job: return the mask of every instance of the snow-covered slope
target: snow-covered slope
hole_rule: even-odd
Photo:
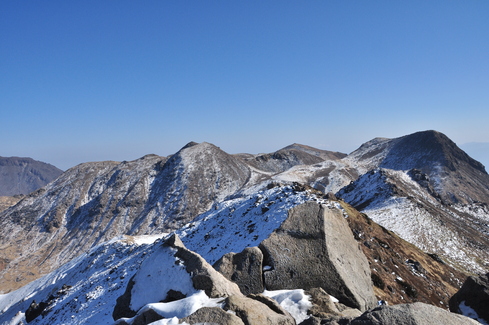
[[[49,274],[15,291],[0,296],[0,324],[18,324],[10,320],[22,317],[33,301],[38,303],[44,302],[48,304],[42,315],[29,324],[113,324],[112,313],[115,300],[124,292],[127,282],[138,269],[144,255],[151,254],[153,246],[146,244],[135,245],[130,238],[120,238],[97,246]]]
[[[81,164],[69,170],[44,188],[28,196],[16,205],[0,214],[0,257],[9,261],[7,267],[0,271],[0,292],[15,288],[53,270],[97,244],[121,235],[150,234],[176,229],[191,220],[197,215],[208,210],[213,204],[240,190],[250,177],[251,171],[242,161],[227,154],[215,146],[207,143],[187,145],[169,159],[152,154],[131,162],[102,162]],[[13,242],[19,243],[12,247]]]
[[[158,234],[175,229],[186,245],[212,262],[231,251],[240,252],[244,247],[256,245],[283,221],[289,208],[308,200],[323,200],[321,195],[305,194],[295,182],[308,185],[324,193],[335,193],[383,225],[427,251],[439,254],[461,269],[477,272],[487,271],[489,222],[489,178],[482,165],[469,157],[444,135],[434,131],[426,131],[395,139],[375,138],[347,156],[301,145],[292,145],[271,154],[257,155],[229,155],[210,143],[190,143],[169,158],[149,155],[135,161],[86,163],[70,169],[53,182],[26,197],[16,205],[0,213],[0,292],[7,292],[52,271],[102,243],[123,235]]]
[[[179,270],[171,267],[176,265],[156,249],[162,243],[158,240],[153,244],[149,244],[159,236],[136,237],[124,236],[99,245],[49,274],[15,291],[0,296],[0,325],[8,324],[18,316],[20,320],[34,299],[38,303],[47,302],[48,306],[42,314],[29,324],[113,324],[112,314],[116,299],[123,294],[129,280],[142,266],[154,277],[158,273],[164,281],[184,281],[178,274]],[[178,232],[186,247],[199,253],[211,263],[220,258],[223,254],[233,251],[238,252],[249,246],[256,245],[264,239],[286,219],[288,209],[309,200],[315,200],[329,204],[326,200],[306,191],[294,189],[292,185],[262,190],[251,196],[230,199],[220,203],[185,226]],[[148,298],[150,285],[142,290],[141,297]],[[165,265],[171,268],[165,272],[160,271]],[[188,291],[189,295],[198,293]]]
[[[459,204],[445,205],[434,197],[428,191],[412,178],[416,176],[409,172],[386,169],[377,169],[363,175],[355,182],[339,191],[337,195],[368,215],[372,219],[383,226],[395,232],[404,239],[414,244],[426,252],[435,253],[448,259],[452,264],[472,272],[484,272],[489,266],[485,263],[489,258],[488,250],[489,242],[487,235],[489,231],[489,211],[485,205],[465,205]]]

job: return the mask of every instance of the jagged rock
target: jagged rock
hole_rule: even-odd
[[[224,305],[224,309],[232,311],[248,325],[295,325],[296,323],[293,317],[285,311],[275,302],[271,299],[261,295],[254,295],[254,299],[250,297],[246,297],[241,295],[242,296],[231,296],[226,299]]]
[[[367,260],[354,238],[350,229],[340,210],[336,208],[331,208],[312,202],[308,202],[291,209],[285,222],[259,245],[264,254],[264,265],[271,270],[264,272],[265,287],[270,290],[304,288],[305,290],[320,287],[347,305],[364,311],[375,306],[376,302],[371,281],[371,274]]]
[[[471,324],[475,325],[479,323],[467,317],[449,312],[443,309],[423,303],[417,302],[418,303],[396,305],[392,306],[383,306],[367,311],[361,316],[350,321],[346,319],[342,319],[336,323],[332,322],[328,324],[356,325],[403,325],[407,324],[418,325],[431,325],[435,324],[454,325]]]
[[[42,302],[38,304],[37,304],[35,300],[30,304],[30,305],[26,312],[25,311],[25,316],[26,320],[28,323],[32,321],[36,318],[41,315],[48,305],[46,302]]]
[[[247,295],[251,293],[260,293],[264,291],[264,287],[262,278],[263,258],[263,254],[258,247],[249,247],[244,249],[241,253],[230,253],[226,254],[213,265],[215,269],[225,276],[228,279],[236,283],[244,295]]]
[[[120,319],[113,324],[116,325],[145,325],[150,324],[157,321],[161,319],[163,319],[163,317],[157,313],[157,312],[150,308],[146,308],[139,313],[130,322],[125,320],[126,319]]]
[[[326,323],[331,324],[338,324],[336,322],[340,320],[345,321],[348,319],[353,319],[362,315],[362,312],[357,309],[350,308],[340,303],[334,301],[332,297],[321,288],[314,288],[306,291],[306,292],[311,298],[312,306],[307,313],[311,315],[309,318],[300,323],[300,325],[318,325]]]
[[[299,325],[321,325],[321,319],[317,317],[313,316],[312,316],[307,319],[301,322]]]
[[[468,315],[467,311],[468,307],[477,313],[478,317],[483,319],[487,323],[489,323],[489,273],[477,277],[475,276],[469,276],[464,283],[461,288],[449,301],[450,311],[472,317],[472,315]],[[465,313],[463,309],[467,310]]]
[[[118,298],[112,315],[114,320],[124,317],[130,318],[135,316],[138,310],[145,305],[150,303],[173,300],[177,291],[179,297],[184,297],[198,290],[204,290],[207,296],[212,298],[225,297],[232,295],[242,295],[237,285],[228,280],[196,253],[187,249],[176,234],[172,234],[151,256],[146,258],[138,271],[130,280],[124,294]],[[165,277],[169,273],[178,275],[178,280]],[[143,293],[133,297],[134,291]],[[159,270],[154,266],[161,262]]]
[[[129,281],[125,291],[123,295],[117,298],[115,307],[112,313],[113,320],[117,320],[121,318],[130,318],[135,316],[137,311],[132,310],[130,306],[132,294],[132,288],[135,284],[134,280],[135,276],[133,276]]]
[[[223,309],[216,307],[204,307],[199,309],[195,312],[189,316],[181,319],[180,321],[191,325],[194,324],[208,324],[231,325],[244,325],[243,321],[240,318],[233,314],[225,311]]]
[[[322,288],[313,288],[305,292],[311,297],[312,306],[309,312],[312,315],[319,317],[326,317],[326,314],[341,314],[337,308],[332,300],[330,295],[325,292]]]
[[[185,266],[187,272],[191,275],[194,288],[198,290],[204,290],[208,296],[212,298],[223,297],[234,295],[242,295],[238,286],[234,283],[226,279],[223,275],[218,272],[198,254],[186,248],[180,239],[175,233],[169,239],[165,241],[164,246],[167,246],[177,250],[174,256],[182,260]]]

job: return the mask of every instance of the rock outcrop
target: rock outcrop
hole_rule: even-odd
[[[224,307],[225,310],[229,310],[233,312],[243,320],[245,324],[252,325],[295,325],[296,323],[293,317],[282,309],[276,302],[264,296],[261,295],[253,299],[249,297],[239,296],[232,296],[226,299]]]
[[[135,316],[139,310],[147,304],[163,301],[168,302],[184,298],[202,289],[209,298],[226,297],[235,295],[242,296],[237,285],[227,280],[199,255],[187,249],[177,235],[173,235],[162,244],[162,246],[143,262],[137,273],[131,278],[124,294],[118,298],[112,315],[115,320],[124,317],[129,318]]]
[[[419,302],[410,304],[403,304],[392,306],[382,306],[366,312],[359,317],[352,320],[344,319],[337,322],[333,322],[325,323],[333,325],[337,324],[348,325],[399,325],[403,324],[424,325],[442,324],[447,325],[471,325],[469,324],[478,325],[479,323],[467,317],[449,312],[440,308]]]
[[[118,325],[129,324],[144,325],[166,317],[169,310],[174,310],[177,315],[172,317],[180,317],[182,321],[192,324],[197,323],[239,324],[259,325],[264,324],[295,325],[295,319],[272,299],[262,295],[250,295],[246,297],[242,294],[236,284],[228,280],[218,272],[199,255],[187,249],[176,234],[169,238],[143,262],[140,268],[130,281],[123,296],[119,297],[112,316]],[[200,308],[189,301],[180,303],[184,299],[203,299],[222,298],[222,308],[216,307],[210,307]],[[179,316],[189,308],[192,312],[183,317]]]
[[[181,322],[191,324],[214,324],[237,325],[244,325],[243,321],[235,315],[220,308],[216,307],[202,307],[192,314],[180,320]]]
[[[450,299],[449,303],[450,311],[461,314],[489,323],[489,273],[479,276],[469,276],[464,283],[459,291]]]
[[[235,295],[241,296],[242,294],[236,284],[227,280],[227,279],[218,272],[198,254],[187,249],[181,241],[178,236],[174,234],[163,245],[177,251],[173,255],[182,261],[186,270],[191,276],[193,287],[197,290],[204,290],[207,296],[212,298],[225,297]]]
[[[340,210],[336,208],[332,208],[312,202],[307,202],[288,211],[289,215],[283,224],[259,245],[264,254],[264,265],[267,270],[264,274],[265,287],[270,290],[303,288],[308,289],[319,287],[337,298],[344,304],[364,311],[376,305],[376,299],[372,289],[371,274],[367,260],[356,242],[350,229]]]
[[[241,253],[229,253],[225,255],[213,265],[215,269],[225,276],[228,279],[236,283],[239,287],[242,293],[246,295],[253,293],[255,294],[264,292],[263,276],[262,272],[263,264],[263,254],[258,247],[245,248]]]

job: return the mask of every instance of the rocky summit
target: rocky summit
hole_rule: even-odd
[[[47,185],[22,197],[5,200],[6,207],[0,213],[0,324],[191,324],[206,323],[229,324],[432,324],[467,324],[488,323],[484,306],[487,291],[489,215],[489,176],[482,165],[468,156],[443,134],[435,131],[425,131],[394,139],[377,138],[367,142],[349,155],[294,144],[269,154],[228,154],[213,144],[191,142],[169,157],[148,155],[134,161],[84,163],[69,169]]]

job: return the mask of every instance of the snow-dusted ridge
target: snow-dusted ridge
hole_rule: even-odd
[[[314,200],[326,204],[334,204],[310,192],[294,190],[294,186],[277,187],[256,192],[252,195],[227,200],[216,205],[209,211],[201,215],[193,221],[180,229],[176,232],[181,238],[186,247],[199,254],[212,264],[225,254],[229,252],[240,252],[247,247],[256,246],[270,235],[287,217],[287,211],[291,208],[307,201]]]
[[[29,324],[113,324],[112,313],[115,300],[124,292],[128,281],[137,270],[143,256],[151,253],[153,246],[148,244],[136,245],[132,239],[120,238],[99,245],[88,252],[83,254],[49,274],[15,291],[0,296],[0,324],[5,325],[11,324],[11,320],[16,319],[19,313],[25,313],[33,301],[50,303],[44,313]]]
[[[413,180],[408,171],[385,169],[381,168],[369,172],[363,175],[352,184],[339,191],[337,195],[347,202],[360,209],[376,222],[397,234],[402,238],[414,244],[424,251],[438,254],[445,257],[449,262],[458,267],[463,265],[463,269],[482,274],[489,265],[481,265],[481,261],[485,261],[488,256],[487,250],[470,244],[475,238],[468,236],[466,231],[475,231],[482,234],[489,233],[489,215],[487,206],[471,204],[453,204],[449,206],[443,204],[432,196],[420,184]]]
[[[123,236],[97,246],[51,273],[13,292],[0,296],[0,325],[6,325],[15,319],[20,319],[33,300],[37,302],[49,302],[49,306],[42,315],[33,320],[30,324],[113,324],[112,314],[116,299],[123,294],[131,277],[143,267],[154,282],[158,274],[166,281],[173,273],[177,282],[186,277],[179,276],[172,257],[162,256],[156,248],[167,235],[163,234],[159,236]],[[266,238],[286,219],[288,209],[310,200],[315,200],[325,204],[333,204],[309,192],[296,189],[291,185],[262,190],[253,195],[227,200],[218,204],[211,210],[201,215],[177,232],[187,247],[195,251],[212,263],[228,252],[238,252],[249,246],[256,245]],[[181,291],[189,295],[188,300],[180,302],[184,305],[153,305],[154,310],[176,310],[188,303],[185,309],[189,312],[198,306],[219,304],[214,300],[209,300],[183,281]],[[300,292],[292,292],[281,296],[285,306],[303,319],[308,299]],[[136,296],[141,292],[146,301],[151,293],[147,291],[151,284],[133,289]],[[136,309],[146,304],[135,300]],[[182,312],[172,315],[164,314],[170,317],[180,317]],[[165,264],[170,268],[164,273]]]
[[[240,252],[246,247],[257,245],[284,221],[290,208],[312,199],[327,205],[340,205],[325,199],[319,191],[305,191],[292,183],[297,182],[308,185],[324,193],[332,192],[364,212],[371,218],[426,251],[436,253],[466,271],[483,272],[488,271],[489,223],[489,178],[479,165],[437,132],[428,131],[396,139],[376,138],[346,157],[320,161],[324,152],[298,145],[289,146],[273,154],[257,155],[230,155],[209,143],[191,143],[169,158],[150,155],[131,162],[106,162],[82,164],[68,171],[51,184],[27,197],[16,206],[0,214],[0,227],[4,232],[0,238],[0,251],[18,267],[17,272],[45,274],[49,269],[55,271],[13,292],[0,296],[0,324],[10,324],[11,319],[20,319],[33,299],[50,303],[45,313],[34,320],[32,324],[111,324],[114,301],[123,293],[129,279],[153,251],[154,241],[167,236],[161,232],[175,229],[186,246],[212,263],[228,252]],[[12,272],[8,281],[14,284],[16,274]],[[198,292],[188,292],[201,303]],[[122,238],[121,233],[135,236]],[[153,237],[138,237],[141,233]],[[153,308],[171,308],[167,305]],[[26,237],[30,242],[20,241]]]

